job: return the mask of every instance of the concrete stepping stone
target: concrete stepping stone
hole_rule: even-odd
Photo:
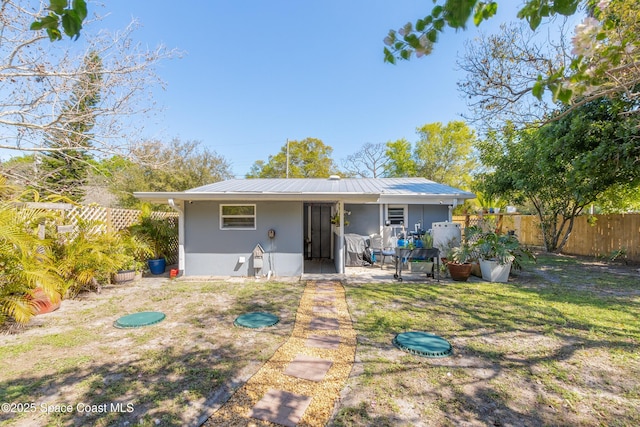
[[[318,330],[339,330],[339,323],[338,319],[332,318],[320,317],[316,317],[311,320],[309,327],[309,329]]]
[[[330,281],[318,281],[314,283],[316,284],[314,285],[319,286],[329,286],[333,287],[335,283]]]
[[[289,363],[284,372],[285,375],[293,376],[294,377],[318,382],[323,380],[327,372],[334,362],[306,355],[297,355],[293,361]]]
[[[313,306],[312,309],[313,313],[322,314],[333,314],[337,313],[337,311],[336,307],[332,306]]]
[[[335,296],[333,295],[319,295],[314,298],[314,302],[316,303],[327,302],[331,303],[335,302]]]
[[[320,349],[334,350],[338,348],[341,342],[341,337],[339,336],[310,335],[305,343],[307,347],[319,348]]]
[[[312,397],[287,392],[282,390],[270,389],[267,393],[253,408],[249,414],[249,417],[282,425],[288,427],[295,427],[298,423],[311,402]]]

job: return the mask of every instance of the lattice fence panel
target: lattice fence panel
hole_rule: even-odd
[[[177,237],[168,243],[168,250],[169,252],[166,257],[167,264],[174,264],[178,263],[179,253],[179,241]],[[157,211],[152,213],[152,218],[157,219],[166,219],[172,227],[178,229],[178,214],[173,212],[161,212]]]
[[[104,232],[108,230],[113,231],[119,231],[125,229],[134,224],[140,219],[141,211],[137,210],[108,208],[97,206],[73,206],[71,209],[65,212],[64,225],[70,225],[77,228],[79,218],[86,221],[98,221],[102,223],[99,230]],[[165,218],[173,227],[178,228],[178,214],[174,212],[152,212],[152,218],[157,219]],[[178,262],[178,255],[179,241],[177,237],[169,243],[169,254],[167,254],[167,264],[174,264]]]
[[[109,216],[108,221],[113,230],[120,230],[125,229],[136,223],[139,220],[141,213],[139,210],[122,209],[109,209],[107,212]]]

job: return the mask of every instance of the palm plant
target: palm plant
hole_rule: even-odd
[[[108,281],[111,275],[120,269],[128,260],[126,253],[122,249],[122,236],[117,232],[105,231],[103,222],[92,220],[84,220],[78,217],[75,235],[67,241],[58,240],[54,245],[57,261],[57,270],[65,283],[64,291],[72,297],[84,290],[93,289],[100,292],[102,283]]]
[[[33,298],[36,288],[41,288],[53,303],[59,301],[62,282],[56,272],[50,249],[50,241],[46,239],[40,239],[35,231],[39,225],[51,218],[51,214],[40,210],[20,208],[16,198],[4,199],[0,198],[0,325],[10,317],[19,323],[26,323],[37,312],[36,303]],[[6,180],[0,178],[0,195],[6,195],[10,193],[7,189]]]
[[[142,271],[144,268],[144,263],[143,261],[154,255],[154,251],[148,242],[139,236],[133,234],[128,230],[122,230],[118,232],[116,237],[119,242],[117,246],[122,262],[118,270],[129,270]]]
[[[142,213],[139,222],[133,225],[129,229],[131,235],[138,239],[138,241],[150,247],[153,259],[159,259],[167,256],[171,241],[175,239],[177,235],[177,229],[166,218],[154,218],[151,209],[149,205],[143,205],[141,209]]]

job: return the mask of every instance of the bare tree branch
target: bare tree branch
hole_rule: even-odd
[[[121,31],[112,33],[103,30],[92,34],[90,29],[100,18],[85,22],[84,38],[72,43],[51,43],[43,32],[30,31],[29,26],[42,12],[44,5],[40,4],[41,10],[30,10],[13,0],[2,0],[0,10],[0,124],[0,149],[28,152],[52,151],[43,144],[49,138],[64,130],[62,125],[69,120],[70,109],[63,109],[69,101],[73,86],[92,70],[83,69],[83,58],[90,52],[96,52],[103,60],[101,100],[92,113],[97,121],[92,131],[91,150],[100,153],[129,156],[133,141],[137,140],[146,117],[156,108],[151,99],[151,89],[165,85],[155,72],[156,65],[163,60],[178,56],[179,52],[160,46],[151,50],[133,41],[132,35],[138,25],[135,21]],[[63,152],[77,147],[64,145],[55,149]],[[78,113],[77,121],[83,120],[82,113]]]

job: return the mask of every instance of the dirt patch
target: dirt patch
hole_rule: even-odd
[[[9,411],[0,412],[0,424],[12,426],[54,425],[199,425],[235,389],[255,372],[291,334],[303,284],[247,281],[239,282],[180,282],[146,277],[139,282],[103,288],[102,294],[86,294],[76,300],[63,301],[61,310],[35,318],[25,329],[10,335],[0,335],[0,402],[10,402]],[[260,310],[276,312],[282,321],[274,327],[261,332],[232,326],[239,313]],[[162,311],[167,317],[157,325],[135,329],[116,329],[112,323],[121,316],[141,311]]]

